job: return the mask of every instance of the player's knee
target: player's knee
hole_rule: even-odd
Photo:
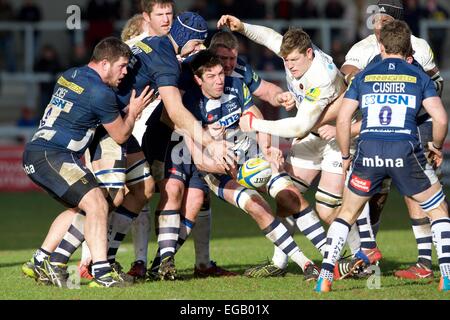
[[[115,208],[119,207],[123,202],[125,195],[125,191],[122,187],[122,189],[112,189],[108,190],[108,194],[110,198],[111,200],[112,198],[112,203]]]
[[[165,185],[163,193],[164,193],[167,200],[169,202],[181,203],[183,197],[184,189],[184,185],[180,181],[176,180],[175,181],[169,180]]]
[[[271,213],[270,207],[269,206],[262,196],[258,194],[253,194],[247,202],[245,207],[245,211],[251,215],[255,220],[259,220]]]
[[[282,217],[286,217],[291,215],[300,211],[300,208],[302,204],[302,197],[298,190],[294,190],[295,186],[291,186],[279,192],[276,198],[277,208],[277,215]]]

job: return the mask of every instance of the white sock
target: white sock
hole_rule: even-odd
[[[133,220],[137,218],[137,215],[131,212],[124,207],[120,206],[113,211],[111,219],[109,228],[108,243],[108,247],[107,258],[110,263],[114,262],[119,247],[126,235],[129,231],[131,227]]]
[[[443,277],[450,278],[450,218],[442,218],[436,220],[432,222],[431,226],[433,241],[435,245],[439,263],[440,270]]]
[[[317,215],[314,210],[310,206],[302,211],[294,215],[295,220],[296,224],[299,229],[311,242],[320,252],[322,255],[322,257],[325,252],[326,240],[326,233]]]
[[[322,270],[327,270],[322,272],[321,273],[320,277],[326,277],[330,272],[332,273],[335,265],[340,256],[342,250],[345,244],[347,237],[349,233],[350,227],[347,222],[337,217],[334,222],[331,224],[327,234],[327,247],[322,264]]]
[[[210,267],[210,250],[209,246],[210,242],[211,224],[211,209],[207,209],[209,210],[200,211],[198,215],[196,220],[195,227],[192,233],[193,233],[195,252],[195,263],[196,267],[204,269]]]
[[[351,251],[351,254],[354,256],[360,249],[360,240],[358,228],[356,224],[357,223],[353,224],[348,234],[347,240],[347,244],[348,244]]]
[[[86,241],[85,240],[82,244],[82,246],[81,251],[82,249],[81,256],[81,260],[80,264],[88,266],[92,260],[89,248]]]
[[[276,266],[282,269],[286,268],[288,264],[288,257],[278,246],[274,246],[274,252],[273,256],[272,261]],[[288,231],[291,236],[294,234],[295,230],[295,221],[294,219],[291,215],[290,217],[280,218],[281,221]]]
[[[367,202],[364,207],[359,217],[357,218],[356,223],[359,233],[361,245],[361,249],[371,249],[376,248],[376,243],[374,235],[371,227],[370,218],[370,213],[369,202]]]
[[[277,246],[295,262],[304,270],[307,263],[311,261],[305,256],[297,245],[285,226],[276,218],[275,218],[269,226],[262,230],[267,239],[271,241]]]
[[[135,255],[135,261],[142,260],[147,266],[148,248],[149,236],[151,227],[150,218],[150,206],[148,205],[143,208],[137,219],[133,221],[131,229],[133,238],[134,249]]]

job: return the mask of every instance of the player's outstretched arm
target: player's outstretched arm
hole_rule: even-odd
[[[119,144],[125,143],[131,135],[136,121],[142,112],[145,108],[151,101],[153,97],[154,90],[150,90],[148,85],[142,92],[139,97],[136,97],[136,92],[133,88],[132,92],[129,105],[127,107],[127,112],[124,117],[120,115],[112,122],[107,124],[103,124],[104,127],[113,140]]]
[[[319,118],[322,112],[321,108],[316,103],[310,102],[305,98],[300,105],[300,106],[295,117],[291,117],[279,120],[273,121],[257,119],[250,113],[246,113],[244,117],[240,120],[247,122],[243,130],[256,131],[286,138],[303,138],[309,133]]]
[[[232,31],[236,31],[242,34],[251,40],[266,47],[272,51],[276,54],[279,55],[281,45],[282,41],[282,35],[270,28],[262,26],[244,23],[239,19],[231,15],[223,15],[218,21],[217,26],[218,28],[227,27]]]
[[[213,140],[210,134],[202,128],[200,124],[188,110],[184,107],[179,90],[173,86],[166,86],[158,88],[160,95],[169,116],[177,128],[181,129],[189,135],[193,140],[206,148],[213,159],[218,163],[225,165],[232,166],[234,162],[234,158],[231,151],[230,152],[231,147],[230,143],[221,143],[223,142]]]

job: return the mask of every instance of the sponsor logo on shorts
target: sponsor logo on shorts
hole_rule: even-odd
[[[400,168],[404,167],[404,162],[402,158],[398,158],[394,159],[390,158],[386,158],[384,159],[377,156],[373,158],[367,157],[363,157],[362,164],[365,167],[381,167],[392,168],[397,167],[395,168]]]
[[[351,186],[352,186],[356,189],[367,193],[368,192],[369,192],[371,185],[371,181],[362,179],[359,177],[355,175],[352,175],[352,177],[350,181]]]
[[[36,173],[35,172],[35,169],[33,165],[24,165],[24,170],[27,175],[32,174]]]

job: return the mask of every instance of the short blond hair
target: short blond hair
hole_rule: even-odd
[[[143,16],[143,14],[136,14],[126,22],[121,34],[121,40],[125,42],[141,34],[144,32],[144,27],[145,20]]]

